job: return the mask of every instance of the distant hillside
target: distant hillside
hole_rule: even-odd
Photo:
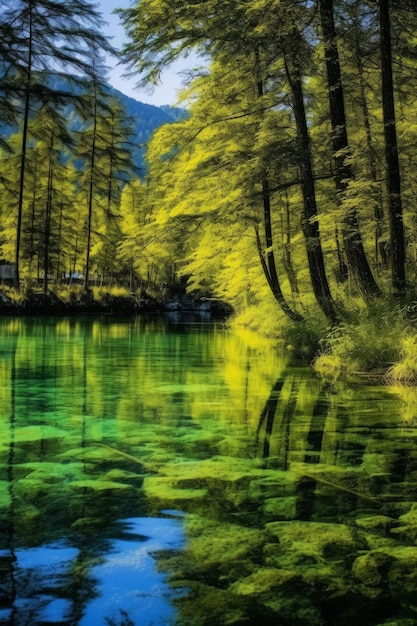
[[[144,143],[149,140],[154,130],[164,124],[176,122],[187,114],[184,110],[166,105],[159,107],[141,102],[124,94],[111,86],[107,85],[110,94],[118,98],[124,106],[128,115],[134,120],[135,133],[139,143]]]
[[[159,107],[141,102],[124,94],[107,83],[105,86],[109,94],[118,99],[124,107],[128,116],[132,118],[134,130],[133,142],[138,146],[137,152],[135,155],[135,161],[142,175],[145,173],[144,161],[144,156],[146,149],[146,145],[155,130],[162,125],[173,123],[187,116],[187,111],[183,109],[166,105]],[[66,92],[77,90],[81,94],[81,87],[70,87],[70,81],[67,81],[60,76],[50,76],[49,85],[52,89],[59,91]],[[66,114],[72,130],[77,129],[82,125],[71,104],[66,106]],[[5,124],[0,124],[0,136],[7,139],[11,133],[18,130]]]
[[[135,160],[140,170],[144,171],[143,157],[146,149],[145,145],[149,140],[156,129],[165,124],[173,123],[187,116],[187,111],[179,108],[166,105],[159,107],[141,102],[124,94],[107,83],[107,88],[110,94],[117,98],[123,105],[127,113],[133,120],[135,140],[139,147]]]

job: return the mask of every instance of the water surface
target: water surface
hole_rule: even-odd
[[[227,331],[222,325],[192,321],[84,319],[3,318],[0,323],[0,623],[14,626],[52,624],[92,626],[249,624],[411,626],[417,620],[417,448],[417,396],[413,388],[395,389],[366,385],[332,387],[317,378],[309,368],[294,368],[268,343]]]

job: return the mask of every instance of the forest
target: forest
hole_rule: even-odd
[[[13,287],[3,293],[18,299],[37,289],[44,294],[88,293],[111,282],[121,290],[160,300],[185,293],[233,306],[235,322],[280,340],[296,357],[315,362],[323,376],[361,370],[405,382],[417,380],[416,305],[416,219],[415,194],[416,130],[417,8],[413,0],[189,0],[140,0],[127,9],[116,9],[129,39],[123,50],[117,53],[100,33],[100,15],[89,1],[17,0],[12,7],[0,0],[1,115],[1,264],[12,271]],[[159,127],[146,145],[146,165],[139,171],[134,161],[138,148],[132,135],[132,123],[122,105],[104,90],[103,52],[118,55],[124,72],[137,76],[139,85],[157,84],[161,71],[178,59],[197,54],[202,63],[191,69],[178,106],[187,112],[173,123]],[[72,277],[82,275],[82,285],[71,285]]]

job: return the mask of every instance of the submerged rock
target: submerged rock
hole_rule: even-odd
[[[389,568],[393,561],[392,557],[385,553],[380,551],[373,551],[358,557],[355,561],[352,568],[352,572],[354,577],[365,585],[371,587],[381,586],[387,580]]]
[[[275,589],[280,589],[287,586],[293,587],[294,583],[301,581],[301,577],[293,571],[275,568],[261,568],[249,576],[242,579],[231,585],[230,590],[234,593],[241,595],[258,595],[268,593]]]

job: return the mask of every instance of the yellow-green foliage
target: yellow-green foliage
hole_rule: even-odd
[[[413,383],[417,382],[417,337],[414,335],[410,336],[407,336],[402,339],[400,345],[400,350],[399,361],[389,368],[387,375],[388,379],[394,382],[409,383]]]
[[[128,297],[130,292],[128,288],[120,286],[105,286],[101,287],[92,287],[93,295],[95,300],[100,301],[105,297]]]
[[[356,319],[349,323],[342,324],[327,334],[323,342],[322,352],[315,361],[314,366],[318,372],[337,378],[342,373],[350,373],[362,371],[373,371],[376,367],[380,369],[381,374],[385,372],[401,359],[401,350],[405,356],[407,349],[412,352],[413,341],[409,338],[413,327],[407,322],[403,311],[398,308],[392,308],[384,302],[380,302],[362,312]],[[408,368],[409,374],[412,363],[411,355],[408,359]]]

